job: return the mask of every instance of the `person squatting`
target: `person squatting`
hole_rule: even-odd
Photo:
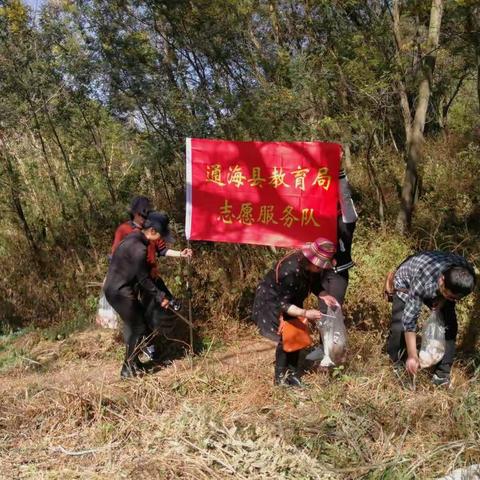
[[[473,292],[476,282],[476,276],[473,266],[462,256],[448,252],[438,251],[424,251],[411,256],[404,260],[390,276],[394,279],[390,286],[386,286],[387,293],[392,303],[391,325],[387,342],[387,351],[391,359],[397,367],[405,367],[409,373],[415,375],[420,365],[416,343],[416,330],[417,322],[423,303],[431,310],[439,311],[442,316],[445,328],[445,351],[439,363],[434,366],[432,382],[437,385],[450,386],[450,373],[455,356],[456,340],[458,328],[455,307],[458,301]]]

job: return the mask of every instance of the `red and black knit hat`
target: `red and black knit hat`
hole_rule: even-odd
[[[336,251],[336,247],[334,243],[324,238],[320,237],[313,242],[305,244],[301,249],[304,256],[313,264],[324,269],[329,269],[333,268],[332,259]]]

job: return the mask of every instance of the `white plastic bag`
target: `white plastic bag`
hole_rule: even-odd
[[[420,366],[422,368],[430,367],[440,362],[445,353],[446,346],[445,335],[445,326],[442,314],[438,311],[434,310],[425,323],[423,329],[421,347],[419,354]]]
[[[96,324],[103,328],[116,329],[119,327],[119,316],[113,308],[108,302],[105,296],[103,290],[99,299],[99,303],[96,316]]]
[[[326,315],[322,315],[322,317],[317,323],[317,327],[319,328],[322,340],[324,352],[324,356],[320,364],[322,366],[326,366],[326,367],[339,365],[345,361],[347,342],[347,336],[344,321],[344,316],[341,307],[338,307],[334,310],[329,307]]]

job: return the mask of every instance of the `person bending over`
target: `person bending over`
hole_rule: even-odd
[[[112,257],[104,285],[104,292],[107,300],[122,318],[124,339],[126,347],[124,362],[121,371],[121,377],[125,378],[135,376],[142,367],[138,359],[140,340],[146,329],[144,314],[146,309],[139,300],[139,293],[149,294],[161,308],[166,308],[169,302],[165,291],[158,288],[152,280],[149,264],[147,260],[147,249],[150,242],[158,241],[163,225],[155,212],[148,216],[143,225],[141,230],[137,230],[129,234],[116,248]]]
[[[437,309],[441,312],[446,328],[445,332],[446,348],[443,358],[434,368],[432,382],[437,385],[450,385],[450,374],[455,355],[455,345],[458,327],[455,308],[456,302],[472,292],[475,286],[476,278],[473,266],[462,256],[448,252],[436,251],[424,251],[409,257],[398,267],[393,278],[393,289],[391,325],[387,342],[387,351],[392,361],[401,366],[405,360],[405,368],[411,374],[416,374],[420,365],[416,343],[416,331],[417,321],[423,304],[432,309]]]
[[[180,251],[167,248],[167,243],[174,243],[174,239],[169,228],[169,220],[168,215],[154,212],[159,216],[159,221],[161,224],[160,237],[153,241],[149,241],[147,248],[147,261],[149,265],[150,273],[150,277],[158,289],[165,292],[166,298],[176,305],[180,305],[166,285],[160,274],[157,263],[157,258],[165,256],[188,258],[192,256],[192,249],[184,249]],[[133,232],[141,230],[147,217],[153,211],[151,202],[149,198],[144,196],[137,196],[132,201],[129,208],[129,212],[130,220],[121,224],[116,230],[112,247],[112,255],[124,239]],[[159,361],[160,356],[152,342],[153,338],[151,329],[147,329],[145,333],[149,341],[146,342],[144,352],[154,361]],[[143,305],[149,312],[153,312],[151,297],[145,293],[139,298]]]
[[[335,252],[335,245],[330,241],[323,238],[319,238],[288,255],[278,262],[257,287],[254,301],[252,318],[259,328],[262,335],[278,343],[275,355],[275,364],[274,385],[302,386],[298,374],[298,366],[299,352],[303,347],[284,347],[286,329],[281,326],[281,322],[287,322],[293,325],[297,323],[296,319],[315,321],[321,317],[321,311],[314,309],[305,310],[302,305],[310,292],[318,295],[321,287],[321,281],[326,272],[332,268],[332,258]],[[323,300],[332,305],[336,304],[336,299],[329,295],[324,295]]]
[[[167,243],[175,243],[168,226],[169,220],[167,214],[158,214],[163,216],[161,221],[162,225],[162,230],[158,239],[149,242],[147,248],[147,258],[150,268],[150,276],[158,288],[165,292],[168,299],[173,299],[173,296],[160,275],[157,264],[157,257],[166,256],[187,258],[192,256],[192,250],[187,248],[180,251],[167,248]],[[116,229],[112,246],[111,254],[113,254],[118,246],[124,238],[133,232],[141,230],[148,215],[153,209],[149,198],[144,196],[137,196],[132,201],[130,205],[129,212],[130,220],[123,223]]]

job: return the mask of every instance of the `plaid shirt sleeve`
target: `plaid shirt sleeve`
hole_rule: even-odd
[[[431,252],[422,252],[411,257],[398,267],[395,279],[395,287],[400,290],[397,294],[405,303],[402,319],[403,325],[405,331],[416,331],[416,324],[425,299],[433,299],[438,293],[438,280],[443,272],[448,268],[452,266],[467,266],[468,262],[464,258],[454,254],[437,251]],[[400,289],[408,290],[408,293],[403,293]]]
[[[416,272],[413,278],[407,295],[405,299],[405,307],[403,313],[402,320],[405,331],[416,331],[416,326],[423,304],[425,298],[432,298],[435,296],[437,288],[437,282],[428,270],[421,269]]]
[[[410,331],[416,332],[416,324],[422,308],[423,302],[421,297],[413,291],[410,291],[407,298],[403,312],[402,320],[405,331],[412,332]]]

